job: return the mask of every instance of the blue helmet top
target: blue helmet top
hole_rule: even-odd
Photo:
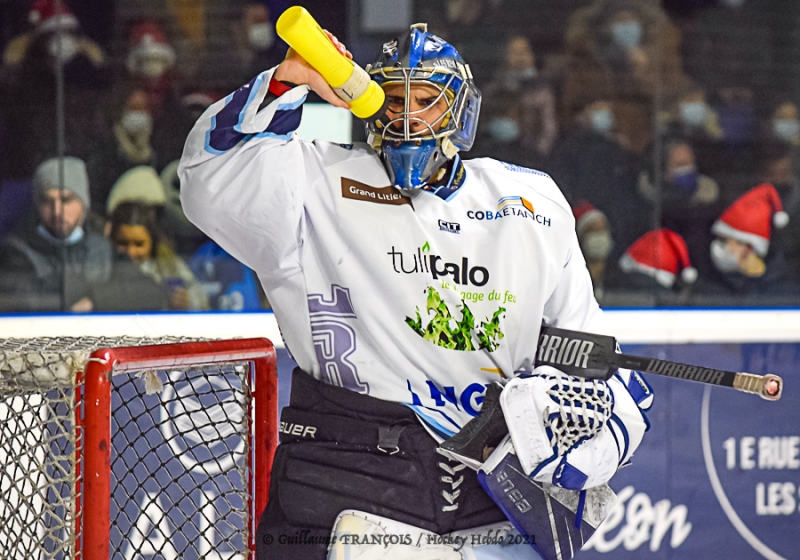
[[[367,66],[367,71],[382,88],[392,84],[400,84],[404,87],[405,106],[402,112],[393,111],[394,119],[387,116],[367,123],[368,140],[374,148],[380,150],[393,183],[400,188],[418,188],[424,186],[444,164],[460,150],[467,151],[472,147],[476,134],[481,95],[475,84],[469,67],[453,46],[434,34],[427,32],[426,24],[414,24],[408,33],[383,45],[381,54],[376,62]],[[429,84],[440,90],[436,102],[445,97],[447,109],[432,122],[427,122],[422,114],[428,107],[412,112],[409,106],[409,92],[414,84]]]

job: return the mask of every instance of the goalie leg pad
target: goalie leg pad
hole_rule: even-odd
[[[514,453],[510,438],[507,438],[492,454],[478,472],[479,479],[485,490],[511,521],[519,533],[526,536],[532,548],[544,560],[569,560],[582,548],[611,509],[616,501],[616,495],[606,484],[583,491],[568,490],[543,482],[538,482],[525,474],[518,458]],[[576,524],[576,515],[580,515],[580,522]]]
[[[543,560],[525,542],[511,524],[507,522],[440,535],[424,529],[366,512],[355,510],[344,510],[337,516],[330,538],[327,560],[453,560]]]

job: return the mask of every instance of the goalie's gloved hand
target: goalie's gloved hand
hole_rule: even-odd
[[[640,442],[649,424],[620,375],[616,375],[607,382],[569,376],[550,366],[540,366],[533,371],[531,376],[516,378],[506,385],[501,395],[501,404],[515,451],[526,474],[541,482],[551,482],[561,487],[577,490],[594,487],[607,482],[621,465],[628,461]],[[640,387],[639,379],[649,389],[640,377],[635,384]]]

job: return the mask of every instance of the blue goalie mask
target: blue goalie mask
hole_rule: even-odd
[[[372,79],[384,88],[396,85],[397,98],[402,97],[402,108],[390,100],[388,112],[380,118],[366,123],[368,140],[374,150],[379,151],[393,184],[400,189],[414,189],[422,187],[434,178],[439,169],[459,151],[468,151],[475,141],[481,99],[481,95],[473,80],[469,67],[453,46],[427,31],[427,24],[414,24],[410,31],[399,38],[384,44],[380,59],[366,68]],[[432,86],[437,91],[425,106],[415,110],[411,107],[412,91],[421,85]],[[434,118],[427,111],[444,106],[446,110]]]

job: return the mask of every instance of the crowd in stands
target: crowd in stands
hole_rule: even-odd
[[[186,136],[200,114],[223,95],[283,59],[286,48],[276,40],[269,3],[231,2],[224,6],[225,18],[212,11],[212,2],[166,2],[159,8],[135,15],[121,27],[119,37],[102,45],[87,34],[69,0],[34,0],[16,14],[7,9],[0,85],[0,312],[58,311],[255,310],[269,307],[254,273],[231,257],[186,219],[180,207],[177,166]],[[211,64],[221,53],[211,45],[214,37],[228,46],[223,64]],[[117,12],[136,10],[136,3],[116,2]],[[112,28],[116,18],[100,22]]]
[[[579,240],[600,303],[613,306],[666,305],[797,305],[800,301],[800,148],[800,3],[777,0],[710,0],[661,2],[656,0],[593,0],[552,3],[511,0],[444,0],[418,3],[436,33],[453,33],[457,48],[479,59],[473,71],[484,94],[481,127],[472,155],[493,157],[546,171],[558,183],[573,208]],[[492,57],[479,57],[487,47],[487,36],[496,43]]]
[[[484,98],[477,142],[467,158],[486,156],[545,171],[555,179],[573,208],[578,236],[599,301],[606,305],[798,305],[800,293],[800,3],[790,0],[508,0],[415,0],[413,17],[458,47],[470,64]],[[189,222],[180,208],[177,165],[187,133],[198,116],[211,104],[283,59],[287,47],[275,35],[274,20],[290,3],[286,0],[118,0],[111,2],[32,0],[0,6],[0,49],[0,312],[54,311],[253,310],[269,307],[256,277]],[[335,28],[358,3],[342,1],[315,4],[313,12],[323,23],[339,14],[333,29],[366,64],[387,37]]]

